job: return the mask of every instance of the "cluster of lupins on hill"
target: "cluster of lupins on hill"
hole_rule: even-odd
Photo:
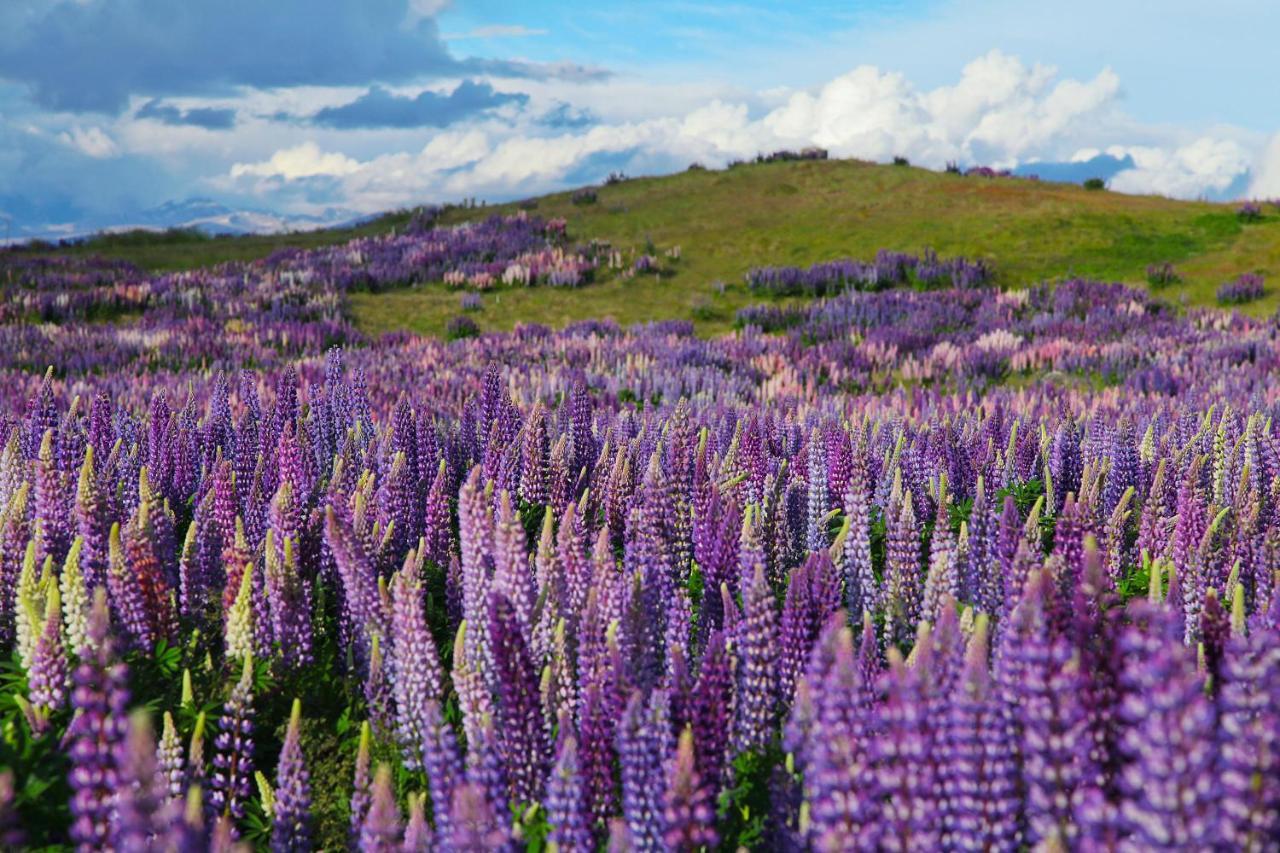
[[[930,249],[920,256],[880,249],[871,263],[848,258],[814,264],[808,268],[792,267],[763,267],[750,269],[744,277],[750,290],[785,295],[804,294],[814,296],[833,295],[845,290],[875,290],[911,284],[924,288],[943,287],[970,288],[983,286],[991,281],[992,269],[982,260],[972,261],[959,257],[942,260]]]
[[[439,280],[477,289],[503,284],[575,286],[589,280],[596,263],[594,248],[573,249],[566,242],[564,220],[544,221],[522,213],[455,227],[436,226],[431,219],[413,223],[401,233],[355,239],[344,244],[309,250],[283,250],[259,261],[227,263],[192,271],[148,274],[128,264],[100,259],[32,258],[18,252],[0,256],[0,367],[42,371],[50,363],[70,372],[119,370],[130,366],[151,369],[207,365],[231,368],[249,364],[272,365],[338,344],[360,342],[360,335],[343,316],[346,293]],[[88,323],[84,320],[117,319],[120,314],[139,314],[128,323]]]
[[[552,841],[562,850],[694,849],[752,843],[773,849],[1266,848],[1280,831],[1280,597],[1273,592],[1280,559],[1279,345],[1276,324],[1202,312],[1183,319],[1122,287],[1076,282],[1020,293],[968,290],[849,293],[815,306],[791,335],[698,341],[677,323],[624,331],[589,323],[556,334],[534,328],[451,345],[407,339],[272,371],[229,378],[187,372],[3,382],[8,441],[0,455],[0,644],[13,651],[0,745],[0,822],[13,843],[226,850],[239,840],[278,848],[489,849]],[[1006,373],[1053,371],[1065,381],[992,383]],[[1067,374],[1107,376],[1104,388],[1080,387]],[[868,395],[880,370],[896,390]]]

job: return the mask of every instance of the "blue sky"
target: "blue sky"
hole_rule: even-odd
[[[1275,108],[1274,35],[1280,31],[1280,4],[1238,0],[1045,4],[1010,0],[771,3],[658,0],[649,3],[456,0],[6,0],[0,6],[0,235],[50,234],[145,220],[146,211],[174,199],[210,198],[234,207],[329,218],[460,197],[509,198],[591,181],[616,168],[633,174],[676,170],[695,160],[711,166],[779,147],[820,144],[836,155],[886,160],[896,154],[939,168],[948,160],[1035,169],[1035,163],[1109,163],[1115,189],[1187,197],[1280,196],[1280,116]]]

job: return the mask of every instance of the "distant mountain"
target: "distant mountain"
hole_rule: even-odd
[[[138,230],[194,229],[212,235],[261,234],[311,230],[355,224],[369,217],[351,210],[342,208],[328,208],[315,215],[282,214],[271,210],[233,207],[209,198],[193,197],[182,200],[175,200],[109,221],[75,221],[42,225],[20,225],[18,216],[8,223],[0,215],[0,243],[34,239],[61,240],[89,236],[96,233]]]
[[[1071,183],[1081,183],[1091,178],[1099,178],[1109,180],[1121,171],[1134,168],[1135,163],[1131,155],[1126,154],[1122,159],[1108,154],[1099,154],[1089,159],[1077,161],[1057,162],[1034,161],[1020,165],[1013,170],[1015,175],[1024,176],[1038,176],[1041,180]]]
[[[193,228],[212,234],[272,233],[295,230],[309,230],[346,224],[361,218],[361,214],[342,208],[329,208],[317,215],[290,215],[262,209],[234,208],[211,199],[197,197],[179,201],[170,201],[140,213],[136,224],[113,226],[110,230],[134,227],[165,229],[172,228]]]

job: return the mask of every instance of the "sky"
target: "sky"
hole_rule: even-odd
[[[887,161],[898,155],[936,169],[952,161],[1079,178],[1098,172],[1118,191],[1213,199],[1280,197],[1280,114],[1275,105],[1274,34],[1280,31],[1280,4],[1256,0],[1030,3],[1020,0],[870,0],[802,3],[568,0],[6,0],[0,4],[0,238],[65,233],[142,221],[159,206],[199,197],[235,208],[327,220],[474,197],[495,202],[593,182],[614,170],[634,175],[676,171],[696,162],[714,167],[764,151],[818,144],[837,156]]]

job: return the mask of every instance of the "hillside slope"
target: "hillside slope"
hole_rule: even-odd
[[[880,248],[914,252],[930,246],[942,254],[987,258],[994,263],[1000,285],[1012,287],[1074,275],[1144,284],[1147,264],[1173,261],[1184,280],[1161,291],[1170,300],[1211,306],[1218,285],[1246,270],[1280,275],[1280,213],[1269,207],[1260,223],[1241,224],[1233,206],[1091,191],[1076,186],[1017,179],[987,179],[855,161],[819,161],[747,165],[724,171],[692,171],[664,177],[636,179],[599,187],[595,204],[575,205],[567,192],[537,199],[537,215],[566,217],[574,237],[606,239],[621,249],[640,251],[649,240],[661,251],[679,245],[682,255],[669,278],[610,279],[579,290],[524,289],[486,296],[487,307],[476,316],[482,327],[507,328],[520,319],[557,325],[582,318],[611,316],[624,324],[669,318],[693,319],[702,334],[727,330],[738,307],[765,299],[745,289],[741,277],[750,267],[771,264],[802,265],[844,256],[869,258]],[[441,285],[378,295],[355,294],[352,305],[361,328],[373,332],[404,328],[436,334],[457,310],[458,296]],[[515,204],[448,212],[446,222],[516,210]],[[1244,307],[1252,314],[1271,314],[1279,303],[1276,281],[1263,301]]]

